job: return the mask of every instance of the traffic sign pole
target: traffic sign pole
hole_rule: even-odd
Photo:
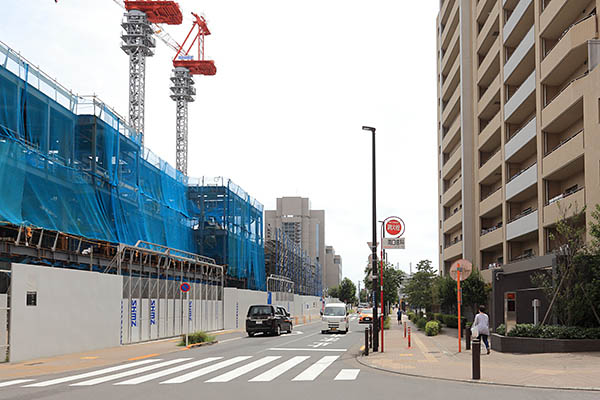
[[[461,269],[459,263],[459,267],[457,269],[457,295],[458,317],[458,351],[460,354],[461,350],[461,296],[460,289],[461,291],[460,284],[460,273]]]
[[[186,348],[189,344],[189,315],[186,315]],[[186,301],[187,307],[189,310],[189,291],[187,291],[186,294]],[[186,314],[187,314],[190,312],[188,311]]]

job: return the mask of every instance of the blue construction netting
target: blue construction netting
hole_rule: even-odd
[[[229,180],[223,187],[227,189],[227,201],[219,215],[210,215],[189,198],[189,190],[197,190],[199,180],[194,181],[188,190],[188,177],[140,145],[140,137],[123,123],[121,118],[101,101],[75,96],[29,65],[0,43],[0,188],[0,222],[37,227],[98,240],[134,245],[141,240],[222,260],[231,276],[245,280],[249,289],[265,289],[264,248],[262,230],[262,206]],[[213,218],[221,224],[221,235],[227,240],[218,258],[215,253],[207,254],[199,244],[211,241],[198,236],[207,232],[197,227]]]

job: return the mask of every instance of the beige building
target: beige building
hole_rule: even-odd
[[[342,263],[341,256],[335,253],[335,249],[331,246],[326,246],[325,257],[325,273],[326,277],[323,287],[328,288],[339,286],[342,280]]]
[[[437,23],[439,222],[439,259],[441,272],[446,273],[454,260],[464,257],[483,270],[499,265],[535,264],[539,267],[547,266],[549,257],[540,257],[552,252],[557,246],[549,237],[560,214],[558,207],[586,207],[587,222],[596,203],[600,203],[600,68],[596,68],[600,60],[600,48],[596,10],[599,0],[441,0]]]

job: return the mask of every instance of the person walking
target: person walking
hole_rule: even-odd
[[[485,312],[485,306],[480,304],[479,309],[479,313],[475,317],[472,328],[477,329],[477,337],[483,340],[488,354],[490,354],[490,350],[488,341],[489,331],[489,316]]]
[[[402,310],[400,307],[397,312],[397,315],[398,325],[401,325],[402,321]]]

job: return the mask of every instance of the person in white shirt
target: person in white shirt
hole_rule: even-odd
[[[489,318],[485,311],[485,306],[481,305],[479,308],[479,313],[475,317],[472,327],[477,329],[478,333],[478,338],[482,339],[485,345],[488,354],[490,354],[490,350],[488,341],[489,331]]]

